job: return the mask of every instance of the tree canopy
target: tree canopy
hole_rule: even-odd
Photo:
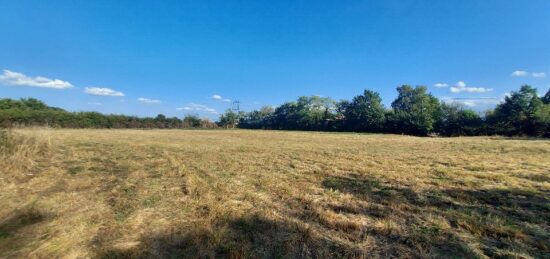
[[[542,100],[537,95],[537,90],[529,85],[524,85],[517,91],[512,92],[509,96],[506,96],[504,102],[498,105],[488,119],[492,122],[493,131],[500,134],[509,135],[536,135],[538,130],[537,125],[540,119],[539,117],[544,104]]]
[[[350,100],[335,101],[329,97],[311,96],[301,96],[297,100],[286,102],[276,107],[268,106],[249,112],[236,112],[229,109],[220,115],[217,124],[196,115],[187,115],[182,119],[175,117],[170,118],[160,114],[153,118],[111,114],[107,115],[95,112],[69,112],[59,108],[49,106],[39,100],[31,98],[18,100],[8,99],[0,99],[0,127],[43,126],[77,128],[212,128],[216,127],[235,128],[289,130],[374,132],[406,134],[422,136],[433,134],[445,136],[484,135],[498,134],[511,136],[517,135],[550,137],[550,89],[544,96],[539,97],[535,88],[525,85],[505,98],[502,102],[483,116],[476,112],[459,105],[442,102],[428,92],[426,86],[416,86],[403,85],[397,88],[398,95],[389,108],[384,107],[379,94],[367,89]]]
[[[169,118],[162,114],[157,115],[155,118],[130,116],[111,114],[106,115],[96,112],[69,112],[59,108],[49,106],[37,99],[30,98],[21,100],[5,99],[0,99],[0,127],[38,126],[62,127],[71,128],[209,128],[217,126],[206,119],[195,118],[194,123],[185,123],[181,119],[174,117]]]
[[[363,94],[354,97],[351,102],[342,102],[341,107],[342,113],[346,120],[345,128],[354,131],[364,131],[377,132],[382,130],[386,121],[386,110],[378,93],[370,90],[365,90]]]
[[[440,104],[437,98],[427,93],[427,88],[424,86],[419,86],[414,88],[408,85],[404,85],[397,88],[398,94],[397,99],[392,102],[392,112],[389,113],[389,118],[388,118],[390,130],[397,133],[402,133],[416,135],[426,135],[432,132],[439,115],[440,109]]]
[[[550,97],[550,91],[543,98],[537,98],[536,89],[529,86],[522,86],[518,92],[514,92],[493,110],[488,112],[486,116],[458,104],[450,104],[440,101],[428,92],[425,86],[414,87],[407,85],[403,85],[397,88],[398,97],[391,103],[391,108],[385,108],[378,93],[367,89],[360,95],[354,96],[351,101],[345,100],[337,102],[327,97],[300,97],[295,101],[286,102],[275,108],[262,111],[256,110],[245,114],[239,118],[238,128],[261,129],[308,130],[398,133],[423,136],[431,134],[436,134],[444,136],[462,136],[499,134],[506,135],[549,136],[550,112],[548,101]]]

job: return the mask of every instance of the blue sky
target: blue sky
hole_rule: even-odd
[[[367,1],[124,1],[52,1],[0,0],[0,97],[33,97],[41,99],[52,105],[74,111],[93,110],[102,112],[153,116],[159,113],[180,117],[190,112],[216,119],[216,114],[231,106],[227,99],[241,101],[242,110],[250,110],[265,105],[277,105],[304,95],[330,96],[336,99],[349,99],[368,88],[379,92],[387,106],[396,96],[395,88],[400,84],[426,85],[435,96],[448,100],[456,98],[468,106],[480,110],[492,106],[507,93],[523,84],[531,84],[543,94],[550,86],[550,0],[515,1],[468,0],[424,1],[405,0]]]

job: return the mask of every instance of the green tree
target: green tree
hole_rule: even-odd
[[[382,130],[385,123],[385,109],[382,104],[382,101],[378,93],[370,90],[364,90],[363,95],[355,96],[351,102],[343,102],[340,106],[345,119],[346,129],[357,131],[364,131],[377,132]]]
[[[251,112],[247,113],[243,116],[241,118],[239,123],[239,127],[243,128],[254,129],[266,129],[271,128],[271,124],[272,116],[275,110],[270,106],[263,106],[259,110],[255,110]]]
[[[197,128],[201,127],[202,123],[202,121],[198,116],[194,115],[188,115],[184,117],[183,122],[183,127],[186,128]]]
[[[10,98],[6,98],[4,99],[0,99],[0,109],[12,109],[35,110],[50,110],[63,111],[62,109],[54,107],[51,107],[47,105],[43,102],[37,99],[33,98],[23,98],[18,100],[8,99]]]
[[[438,119],[440,111],[440,105],[438,99],[427,93],[427,88],[424,86],[418,86],[414,88],[408,85],[404,85],[397,88],[398,94],[397,99],[392,102],[392,111],[388,115],[388,126],[393,132],[417,135],[426,135],[432,132],[435,124]]]
[[[276,108],[273,115],[273,119],[272,121],[274,129],[298,130],[298,107],[296,102],[286,102]]]
[[[537,119],[536,115],[543,106],[542,99],[538,98],[536,89],[528,85],[523,85],[518,92],[513,92],[505,98],[504,102],[496,106],[494,113],[487,119],[490,121],[493,132],[498,134],[511,135],[537,135],[536,130]]]
[[[543,104],[535,113],[535,135],[538,136],[550,137],[550,104]]]
[[[439,133],[445,136],[463,136],[465,135],[470,136],[477,135],[482,133],[483,121],[478,114],[471,110],[464,109],[461,105],[455,104],[445,104],[445,103],[441,105],[441,110],[439,120],[437,123],[436,128]]]
[[[162,114],[158,114],[154,119],[155,123],[155,126],[158,128],[166,128],[167,126],[167,120],[166,116]]]
[[[544,104],[550,104],[550,88],[546,93],[541,99]]]
[[[297,121],[299,129],[306,130],[321,130],[326,129],[328,121],[334,119],[334,113],[336,110],[336,104],[330,97],[311,96],[309,97],[303,96],[298,98],[297,103]]]
[[[239,121],[239,116],[241,115],[235,112],[230,109],[227,109],[220,117],[218,122],[219,126],[227,128],[235,128],[237,125]]]
[[[316,96],[303,96],[298,98],[298,100],[294,102],[287,102],[276,108],[273,114],[273,125],[276,129],[299,130],[326,130],[330,129],[329,122],[335,118],[336,104],[331,98]]]

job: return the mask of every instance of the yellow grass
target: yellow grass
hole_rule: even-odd
[[[33,129],[15,131],[0,138],[0,258],[96,257],[101,258],[139,257],[319,258],[339,257],[360,258],[385,257],[501,257],[538,258],[550,255],[550,140],[490,138],[421,138],[409,136],[232,130],[67,130]]]

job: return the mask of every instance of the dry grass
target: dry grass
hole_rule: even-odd
[[[97,257],[101,258],[152,257],[228,257],[232,258],[265,257],[321,258],[338,257],[360,258],[383,257],[479,257],[541,258],[550,255],[550,141],[476,137],[472,138],[418,138],[409,136],[229,130],[196,131],[186,130],[20,130],[0,138],[0,258]]]

